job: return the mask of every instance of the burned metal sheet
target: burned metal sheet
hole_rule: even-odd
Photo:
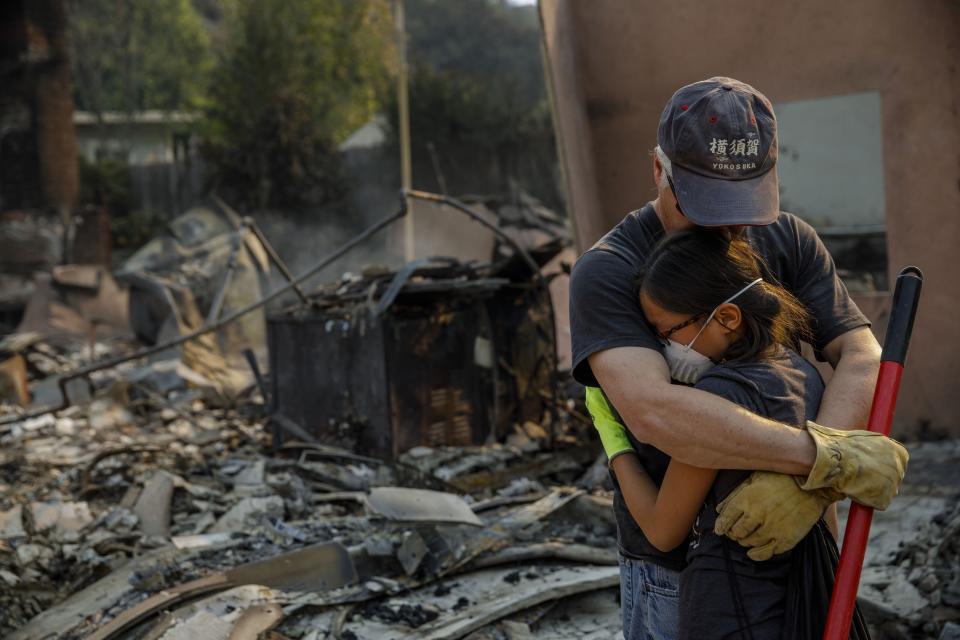
[[[482,522],[463,499],[453,494],[428,490],[393,487],[373,488],[367,498],[368,505],[374,513],[387,519],[402,522],[447,523],[467,524],[477,526],[483,526]]]
[[[351,584],[357,580],[357,573],[347,549],[339,542],[326,542],[264,560],[244,565],[228,570],[226,574],[232,584],[261,584],[273,588],[291,591],[321,591]]]
[[[90,640],[108,640],[164,609],[197,596],[241,585],[258,585],[288,591],[323,591],[351,584],[357,580],[357,574],[346,548],[338,542],[327,542],[263,560],[242,565],[162,591],[128,609],[90,635]]]

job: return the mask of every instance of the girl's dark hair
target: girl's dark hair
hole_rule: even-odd
[[[649,298],[668,311],[690,315],[707,314],[752,281],[760,277],[765,279],[744,292],[733,301],[742,313],[741,336],[724,355],[725,360],[752,360],[765,356],[773,345],[780,345],[799,350],[799,341],[810,339],[810,317],[798,300],[775,281],[747,241],[740,239],[730,240],[713,230],[698,229],[668,234],[655,248],[649,257],[637,283],[637,293],[642,288]]]

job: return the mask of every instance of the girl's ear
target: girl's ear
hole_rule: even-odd
[[[730,331],[736,331],[740,328],[742,321],[742,313],[738,306],[732,303],[723,303],[717,310],[715,317],[720,324]]]

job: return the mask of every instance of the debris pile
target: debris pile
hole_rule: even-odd
[[[90,581],[125,563],[129,556],[169,543],[169,536],[184,535],[212,528],[242,497],[228,490],[235,488],[228,470],[240,470],[241,461],[228,466],[227,458],[256,459],[265,441],[261,431],[234,410],[208,409],[202,400],[185,397],[178,403],[161,401],[161,396],[141,393],[137,387],[117,384],[83,405],[76,405],[56,416],[49,414],[10,425],[0,439],[0,559],[5,587],[0,593],[0,607],[8,614],[4,623],[15,627]]]
[[[960,632],[960,543],[960,472],[955,465],[960,452],[960,441],[924,443],[911,448],[910,467],[901,493],[886,512],[876,512],[859,593],[859,601],[864,614],[874,630],[874,638],[896,640],[911,638],[941,638]]]
[[[396,268],[370,267],[308,292],[300,286],[341,254],[404,215],[388,216],[295,279],[251,219],[235,216],[226,205],[195,209],[172,221],[169,237],[155,238],[113,275],[99,267],[64,266],[36,286],[19,332],[0,339],[0,635],[11,638],[255,638],[292,639],[467,638],[485,640],[533,637],[607,639],[620,628],[615,528],[605,461],[588,420],[560,384],[558,338],[565,330],[555,311],[564,244],[558,221],[529,205],[472,211],[454,199],[410,191],[407,196],[435,205],[437,215],[456,208],[490,231],[480,259],[427,258]],[[960,517],[955,486],[929,471],[959,469],[956,443],[915,449],[904,494],[875,519],[861,593],[865,613],[880,638],[935,637],[960,619]],[[287,283],[265,295],[274,268]],[[287,306],[263,309],[284,294]]]
[[[540,424],[515,425],[505,443],[464,447],[416,447],[388,462],[341,448],[289,438],[274,447],[267,408],[256,384],[228,406],[188,382],[168,387],[134,379],[140,367],[127,365],[98,373],[89,399],[65,410],[0,426],[0,612],[0,635],[80,637],[102,628],[113,638],[147,627],[164,637],[217,636],[211,629],[230,630],[254,617],[257,624],[267,619],[288,637],[305,637],[319,629],[338,629],[341,637],[373,638],[435,628],[435,637],[449,637],[469,619],[470,632],[487,626],[532,624],[549,613],[552,601],[603,586],[616,624],[615,537],[609,500],[570,488],[596,458],[597,449],[583,446],[585,425],[561,406],[552,444]],[[78,356],[36,341],[22,352],[32,368],[68,368]],[[503,585],[515,586],[514,597],[504,599]],[[153,597],[175,593],[154,608]],[[268,558],[279,558],[274,565],[256,566]],[[203,593],[203,600],[177,607]]]
[[[294,423],[311,427],[304,435],[320,442],[344,443],[378,457],[394,457],[414,447],[463,446],[500,441],[512,434],[514,425],[531,423],[551,434],[559,397],[557,387],[557,326],[552,293],[543,267],[560,256],[566,241],[537,229],[537,243],[526,248],[506,231],[488,222],[512,250],[504,256],[501,245],[494,245],[491,257],[484,261],[439,257],[416,259],[397,269],[373,266],[326,285],[268,319],[272,409]],[[290,434],[283,421],[277,421],[279,440]]]

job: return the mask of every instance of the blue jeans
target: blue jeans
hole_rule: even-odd
[[[647,561],[631,559],[619,556],[621,605],[624,640],[675,640],[677,636],[679,597],[679,573]]]

